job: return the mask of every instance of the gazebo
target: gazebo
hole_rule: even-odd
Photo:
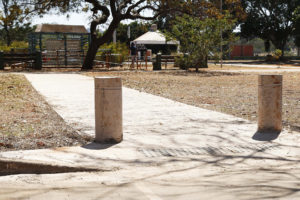
[[[144,45],[147,49],[151,49],[153,51],[151,52],[157,54],[160,50],[164,54],[166,54],[171,51],[176,52],[178,48],[179,44],[179,42],[174,40],[168,41],[164,35],[158,30],[157,29],[157,25],[153,24],[151,27],[150,31],[147,32],[134,40],[134,41],[138,46],[140,45]]]
[[[87,48],[90,42],[90,35],[84,26],[72,25],[46,24],[41,24],[37,26],[36,31],[29,35],[29,49],[31,53],[38,51],[42,52],[43,60],[43,65],[48,65],[52,66],[59,65],[57,66],[65,65],[63,66],[74,65],[81,65]]]

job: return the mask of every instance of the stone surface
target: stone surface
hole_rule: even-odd
[[[95,137],[95,141],[101,143],[117,143],[121,142],[123,137],[122,110],[122,83],[121,78],[115,77],[96,77],[95,80]]]
[[[262,133],[280,133],[282,129],[282,75],[259,75],[258,78],[258,132]]]
[[[45,199],[49,200],[72,199],[147,199],[151,200],[202,199],[238,200],[267,199],[300,199],[299,183],[300,137],[298,133],[291,133],[285,130],[273,142],[253,140],[252,138],[257,129],[257,123],[245,120],[228,115],[191,106],[123,87],[123,108],[124,138],[123,142],[114,145],[93,143],[80,147],[69,147],[39,150],[4,152],[0,152],[0,158],[35,163],[49,163],[53,165],[96,168],[101,172],[91,172],[69,173],[48,175],[23,174],[0,177],[0,199]],[[27,74],[26,76],[34,86],[66,121],[74,126],[80,131],[87,133],[94,134],[94,82],[92,78],[82,76],[74,74]]]

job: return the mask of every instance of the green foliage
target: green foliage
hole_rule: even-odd
[[[1,38],[6,42],[7,46],[10,46],[11,42],[15,40],[20,40],[20,38],[24,39],[28,30],[28,26],[30,26],[30,23],[26,23],[34,16],[40,15],[41,18],[43,14],[49,13],[51,9],[56,12],[60,12],[64,13],[68,11],[78,11],[82,8],[81,5],[84,1],[76,0],[54,0],[56,1],[50,0],[37,1],[29,0],[0,0],[0,34]],[[21,34],[23,30],[23,35]]]
[[[266,60],[266,61],[271,62],[276,62],[281,60],[282,58],[282,50],[278,49],[277,49],[271,54],[273,55],[267,55]]]
[[[203,19],[191,17],[192,16],[185,15],[181,17],[177,17],[173,24],[172,31],[167,33],[168,36],[177,39],[180,43],[180,48],[181,52],[188,54],[188,57],[182,56],[177,59],[177,64],[181,67],[186,69],[190,67],[196,68],[207,67],[207,61],[208,57],[215,59],[220,59],[220,45],[226,45],[236,39],[233,33],[232,34],[232,29],[235,24],[235,20],[232,20],[230,15],[226,14],[223,18],[207,18]],[[222,42],[221,39],[221,32],[225,33]]]
[[[177,66],[181,69],[186,70],[188,70],[190,66],[194,65],[193,64],[191,59],[189,59],[188,54],[181,54],[176,57],[175,58],[175,66]]]
[[[19,49],[28,49],[28,43],[23,41],[13,41],[10,46],[8,46],[2,42],[0,42],[0,51],[8,52],[12,50],[10,49],[15,49],[17,51]]]
[[[282,55],[282,51],[280,49],[276,49],[273,55],[274,58],[279,59]]]
[[[108,49],[111,53],[112,54],[112,62],[119,63],[121,63],[127,59],[129,54],[129,50],[128,46],[124,43],[117,42],[116,44],[112,43],[102,45],[99,49],[101,50],[97,53],[98,58],[99,56],[100,58],[101,56],[104,61],[104,57]]]
[[[266,41],[271,41],[277,49],[281,49],[284,55],[284,49],[289,37],[291,36],[294,29],[296,27],[293,18],[294,18],[293,14],[295,10],[300,4],[300,0],[270,0],[266,1],[256,0],[246,0],[242,2],[245,10],[247,14],[247,18],[241,25],[241,35],[246,38],[259,37]]]
[[[295,38],[295,42],[294,40],[296,46],[299,47],[300,47],[300,6],[296,8],[293,14],[294,16],[293,21],[295,25],[295,28],[293,34]]]
[[[149,30],[150,24],[138,22],[139,21],[136,21],[129,24],[119,24],[118,28],[117,29],[117,40],[122,43],[125,43],[129,45],[130,41],[134,40],[135,39],[145,33]],[[130,38],[128,38],[127,34],[128,28],[129,26],[130,28]]]
[[[30,18],[32,14],[34,7],[33,5],[27,4],[23,1],[9,0],[0,0],[0,40],[4,41],[7,45],[8,46],[10,46],[11,42],[15,40],[26,40],[27,35],[26,34],[32,30],[31,24],[30,23],[26,23]]]
[[[26,24],[22,24],[24,25],[20,26],[10,29],[9,33],[10,35],[11,41],[23,41],[27,42],[28,40],[28,34],[34,31],[36,27],[37,26],[30,26],[32,25],[28,23]],[[0,29],[0,41],[7,44],[7,34],[4,29]]]

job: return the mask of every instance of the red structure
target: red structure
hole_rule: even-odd
[[[231,47],[232,49],[231,53],[230,54],[230,58],[233,59],[235,57],[241,57],[245,56],[249,57],[254,56],[253,50],[253,46],[251,45],[235,45]]]

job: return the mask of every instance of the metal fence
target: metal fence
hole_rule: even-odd
[[[63,67],[81,67],[83,63],[85,55],[84,56],[84,51],[76,50],[67,50],[69,51],[61,50],[57,50],[53,51],[43,51],[42,54],[42,59],[43,67],[45,68],[58,67],[62,68]]]
[[[90,40],[90,34],[80,33],[47,33],[39,32],[37,33],[33,33],[29,35],[29,49],[30,53],[34,53],[38,51],[42,52],[42,68],[55,68],[57,67],[62,68],[70,68],[81,67],[83,63],[87,50]]]

